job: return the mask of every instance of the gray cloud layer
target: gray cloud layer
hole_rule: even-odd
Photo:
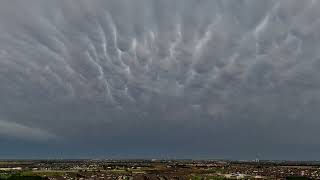
[[[26,140],[37,141],[48,141],[48,140],[57,138],[56,136],[44,131],[40,129],[30,127],[12,122],[2,121],[0,119],[0,135],[4,136],[13,137]]]
[[[0,128],[8,126],[18,133],[19,129],[26,133],[33,127],[40,128],[34,133],[51,132],[58,135],[67,142],[71,143],[97,146],[96,150],[103,147],[119,147],[119,152],[126,144],[133,149],[142,149],[146,152],[156,151],[177,154],[183,149],[189,148],[188,155],[195,156],[202,152],[207,155],[246,157],[246,152],[261,152],[271,157],[277,157],[274,149],[281,149],[285,152],[295,146],[306,146],[314,150],[320,148],[318,139],[320,126],[318,108],[320,104],[319,84],[320,80],[319,70],[320,66],[319,55],[320,5],[319,1],[283,0],[186,0],[110,0],[102,1],[72,0],[68,1],[60,0],[51,1],[35,0],[2,0],[0,6],[0,116],[11,121],[0,123]],[[289,157],[304,158],[303,151]],[[239,152],[232,151],[236,147],[240,147]]]

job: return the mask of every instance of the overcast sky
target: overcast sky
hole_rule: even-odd
[[[91,0],[0,0],[0,158],[43,158],[47,157],[92,158],[192,158],[267,159],[320,159],[320,153],[320,22],[320,1],[312,0]]]

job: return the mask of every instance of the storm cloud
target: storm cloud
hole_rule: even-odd
[[[54,146],[63,152],[70,150],[70,146],[79,147],[78,151],[84,154],[88,152],[94,157],[108,157],[108,153],[123,154],[129,157],[162,157],[162,155],[196,158],[255,158],[256,154],[262,154],[262,158],[306,159],[318,157],[320,148],[319,136],[320,78],[320,10],[320,1],[304,0],[140,0],[27,0],[1,0],[0,5],[0,120],[0,136],[8,142],[6,146],[14,148],[11,138],[42,143],[49,146],[52,138],[56,140]],[[45,155],[47,150],[37,150]],[[31,144],[28,149],[33,150]]]
[[[6,136],[19,138],[27,140],[36,141],[46,141],[50,139],[54,139],[56,138],[55,135],[53,135],[49,133],[36,128],[28,127],[20,124],[3,121],[0,121],[0,134]]]

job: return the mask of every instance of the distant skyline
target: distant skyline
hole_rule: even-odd
[[[239,159],[255,159],[258,154],[261,159],[308,160],[320,160],[320,58],[320,1],[308,0],[155,0],[30,0],[1,0],[0,5],[0,159],[5,158],[150,158]]]

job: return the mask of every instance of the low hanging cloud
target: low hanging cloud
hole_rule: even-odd
[[[13,122],[6,121],[0,120],[0,134],[2,137],[5,136],[9,138],[15,138],[30,141],[47,142],[45,141],[53,140],[57,138],[57,136],[50,133],[44,130],[32,127],[27,126]]]

